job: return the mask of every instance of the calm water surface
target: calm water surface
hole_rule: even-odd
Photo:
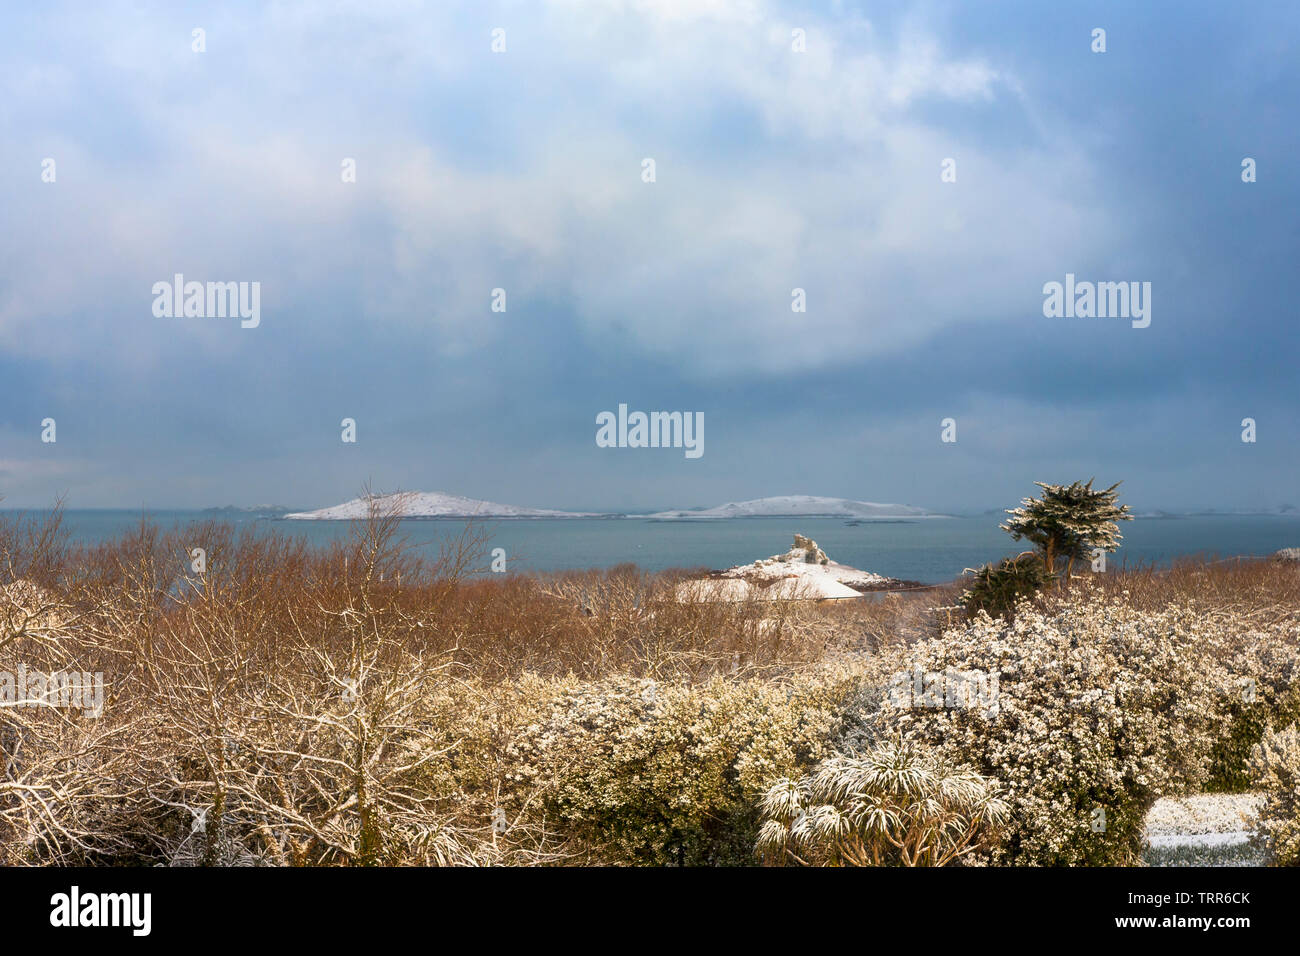
[[[653,571],[674,567],[724,568],[787,550],[796,531],[815,539],[834,561],[898,578],[933,583],[951,580],[965,569],[1026,549],[998,529],[999,515],[867,522],[853,526],[838,518],[753,518],[718,520],[657,521],[639,518],[488,521],[489,546],[505,548],[510,571],[547,571],[578,568],[605,568],[628,561]],[[1266,555],[1284,547],[1300,547],[1300,516],[1222,516],[1138,519],[1122,524],[1123,546],[1110,560],[1112,565],[1166,564],[1174,558],[1203,554],[1213,556]],[[212,515],[197,511],[154,511],[148,518],[167,528],[215,518],[240,526],[251,525],[260,533],[273,532],[301,537],[316,545],[346,537],[348,522],[270,520],[238,514]],[[140,511],[68,510],[64,521],[75,540],[92,543],[110,539],[140,523]],[[404,520],[402,530],[411,544],[431,554],[465,527],[462,520]]]

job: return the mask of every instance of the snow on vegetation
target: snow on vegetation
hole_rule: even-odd
[[[26,579],[17,579],[0,587],[0,630],[28,630],[55,629],[62,623],[61,606],[57,598],[44,588]]]

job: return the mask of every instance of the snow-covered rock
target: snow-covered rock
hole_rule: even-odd
[[[684,601],[723,601],[857,598],[865,591],[883,588],[902,583],[895,579],[833,562],[815,541],[796,533],[793,548],[788,552],[729,569],[709,578],[686,582],[676,588],[677,599]]]
[[[769,497],[739,502],[730,502],[716,507],[696,510],[678,510],[662,512],[647,516],[656,519],[690,518],[775,517],[790,516],[874,518],[921,517],[937,517],[924,509],[907,505],[858,501],[850,499],[801,495]]]
[[[765,559],[761,559],[755,563],[760,565],[780,563],[800,563],[824,565],[830,563],[826,553],[812,540],[796,532],[794,536],[794,545],[792,549],[784,554]]]
[[[831,561],[816,542],[797,533],[794,537],[794,545],[790,551],[721,572],[723,576],[765,581],[796,577],[813,582],[823,581],[837,583],[853,589],[864,590],[900,583],[894,579],[868,571],[864,571]]]
[[[349,520],[366,519],[373,503],[379,514],[398,513],[407,518],[583,518],[603,516],[592,513],[578,513],[502,504],[439,492],[402,492],[393,494],[360,497],[336,506],[311,511],[285,514],[283,518],[297,520]]]

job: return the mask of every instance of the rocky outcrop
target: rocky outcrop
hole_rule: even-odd
[[[777,563],[800,563],[826,565],[830,563],[829,559],[825,552],[819,547],[815,541],[797,533],[794,536],[794,545],[791,550],[783,554],[775,555],[767,559],[761,559],[754,563],[759,566]]]
[[[900,586],[902,582],[877,574],[842,565],[831,560],[815,541],[796,533],[793,548],[787,552],[715,573],[708,579],[683,583],[678,589],[678,600],[774,600],[859,598],[866,592]]]

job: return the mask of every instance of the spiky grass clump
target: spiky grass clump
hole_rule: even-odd
[[[797,781],[786,778],[774,783],[759,804],[765,818],[756,847],[766,860],[804,865],[859,866],[941,866],[955,862],[992,842],[1009,814],[995,783],[970,770],[947,767],[934,756],[910,745],[895,743],[873,749],[862,756],[836,755],[822,762],[813,773]]]

